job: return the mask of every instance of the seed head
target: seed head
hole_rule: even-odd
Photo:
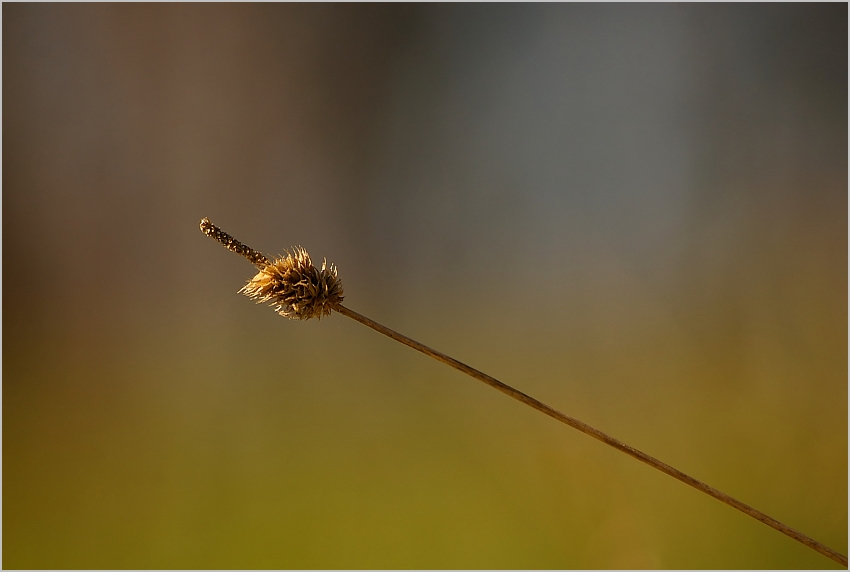
[[[235,239],[212,223],[208,218],[204,217],[200,222],[200,230],[206,235],[212,238],[230,250],[245,257],[255,265],[260,268],[269,264],[269,260],[261,253],[254,250]]]
[[[314,266],[308,253],[301,246],[293,248],[292,253],[287,252],[286,256],[277,258],[272,262],[266,265],[239,291],[260,303],[270,302],[279,314],[288,318],[304,320],[330,315],[332,310],[343,301],[343,290],[335,265],[328,265],[324,260],[320,270]]]

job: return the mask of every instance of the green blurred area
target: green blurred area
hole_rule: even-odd
[[[253,268],[198,232],[203,215],[252,247],[274,254],[297,243],[339,265],[349,307],[471,365],[726,492],[845,554],[847,550],[847,5],[475,5],[102,5],[3,4],[3,568],[830,568],[833,562],[729,507],[337,314],[320,321],[290,322],[236,294]]]

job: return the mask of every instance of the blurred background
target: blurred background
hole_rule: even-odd
[[[204,215],[240,240],[272,255],[298,244],[338,265],[349,307],[460,359],[740,499],[845,554],[848,536],[847,313],[847,4],[719,5],[459,5],[3,4],[3,19],[3,407],[3,567],[18,568],[831,568],[834,563],[747,516],[340,315],[302,323],[289,321],[237,294],[254,268],[198,232]]]

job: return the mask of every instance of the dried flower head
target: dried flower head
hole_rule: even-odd
[[[279,314],[288,318],[304,320],[309,318],[327,316],[343,301],[343,289],[335,266],[324,261],[320,270],[314,266],[308,253],[300,246],[265,266],[239,291],[260,303],[270,302]]]

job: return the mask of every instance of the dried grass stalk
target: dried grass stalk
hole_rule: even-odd
[[[244,256],[259,268],[260,272],[239,291],[261,303],[270,302],[281,315],[293,319],[321,318],[336,311],[466,374],[539,411],[653,467],[666,474],[762,522],[846,567],[848,563],[847,557],[746,504],[682,472],[677,469],[545,404],[534,398],[478,370],[376,322],[342,305],[343,291],[336,267],[323,262],[321,270],[317,269],[304,249],[298,246],[290,253],[273,261],[237,241],[204,218],[200,226],[202,232],[218,241],[230,250]]]

